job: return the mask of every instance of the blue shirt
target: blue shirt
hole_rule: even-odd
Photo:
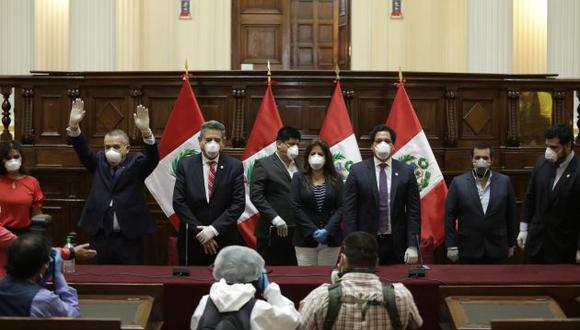
[[[54,292],[43,288],[39,290],[33,299],[30,311],[30,316],[33,317],[80,317],[80,310],[78,302],[78,295],[76,290],[67,284],[63,274],[59,273],[55,277],[54,285],[55,289]]]

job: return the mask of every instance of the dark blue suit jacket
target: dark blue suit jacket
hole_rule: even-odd
[[[575,155],[552,191],[552,176],[555,167],[542,156],[538,158],[529,181],[523,204],[523,214],[522,221],[529,224],[527,241],[525,247],[527,254],[535,257],[543,247],[552,255],[553,262],[560,263],[574,263],[576,252],[580,247],[580,165],[578,157]]]
[[[490,181],[490,197],[487,210],[484,215],[475,180],[471,170],[454,178],[449,189],[446,201],[445,223],[446,247],[458,246],[460,256],[468,258],[481,258],[485,255],[490,258],[507,258],[508,248],[515,245],[515,235],[514,230],[516,221],[515,204],[515,194],[509,177],[493,170]],[[459,219],[459,231],[455,227],[455,219]]]
[[[201,153],[193,156],[181,159],[178,164],[176,172],[176,180],[173,198],[173,207],[180,220],[181,225],[178,242],[181,261],[184,254],[186,233],[185,226],[186,222],[189,227],[188,247],[191,255],[204,255],[201,244],[195,238],[195,234],[200,231],[195,227],[212,225],[219,233],[216,240],[220,248],[225,246],[244,243],[237,229],[237,220],[245,210],[245,192],[242,162],[237,159],[221,154],[217,165],[213,191],[208,204],[205,189]]]
[[[321,212],[319,212],[313,190],[306,181],[303,172],[297,172],[293,175],[292,182],[292,193],[291,204],[295,211],[296,228],[293,239],[293,245],[301,247],[314,247],[318,246],[318,242],[313,238],[313,234],[316,230],[325,228],[328,232],[327,244],[331,247],[336,247],[341,245],[343,237],[341,228],[342,214],[342,178],[338,175],[337,180],[338,184],[336,188],[329,182],[325,182],[326,194]]]
[[[421,220],[420,199],[416,178],[412,167],[393,159],[392,164],[391,186],[390,195],[391,199],[390,206],[390,211],[394,248],[396,256],[402,261],[406,247],[417,246],[417,237],[420,237]],[[370,158],[352,166],[344,188],[343,212],[348,233],[355,231],[365,231],[375,236],[378,232],[378,208],[379,194],[374,163],[374,159]]]
[[[94,236],[102,226],[102,222],[111,200],[113,200],[113,209],[116,214],[121,231],[125,237],[132,239],[138,238],[155,231],[155,225],[146,202],[144,181],[151,173],[159,162],[159,154],[156,142],[152,145],[144,144],[145,153],[129,153],[113,177],[109,165],[106,160],[104,151],[92,152],[82,134],[77,137],[71,137],[70,140],[81,162],[94,176],[90,192],[83,210],[79,224],[89,235]]]

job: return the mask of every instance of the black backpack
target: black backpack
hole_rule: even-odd
[[[252,310],[256,302],[255,298],[250,299],[244,306],[237,311],[227,312],[220,313],[210,297],[208,297],[205,310],[199,321],[197,329],[200,330],[250,330],[250,319]]]
[[[360,300],[355,298],[355,300],[350,302],[362,303],[364,309],[370,305],[383,305],[387,311],[394,330],[402,330],[402,326],[397,308],[394,288],[392,284],[387,284],[383,283],[383,302],[372,300]],[[342,291],[340,282],[328,286],[328,291],[329,297],[327,313],[324,322],[324,330],[331,330],[340,311],[343,302]],[[366,310],[362,313],[364,318]]]

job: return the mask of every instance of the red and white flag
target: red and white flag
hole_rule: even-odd
[[[432,239],[435,247],[444,241],[444,217],[445,201],[447,193],[447,187],[440,169],[424,132],[405,89],[403,82],[398,82],[396,94],[386,124],[396,132],[397,136],[393,158],[414,166],[421,199],[421,235],[422,241]]]
[[[320,138],[329,144],[330,148],[337,171],[342,175],[345,181],[352,165],[362,160],[355,135],[353,130],[352,125],[343,96],[340,81],[337,80],[334,92],[331,100],[324,120],[320,132]]]
[[[259,212],[250,200],[249,187],[252,178],[255,160],[272,155],[276,150],[276,138],[278,132],[283,126],[272,91],[270,82],[266,90],[253,127],[247,142],[245,150],[241,159],[244,167],[244,176],[246,199],[246,206],[242,215],[238,220],[239,230],[247,244],[252,248],[256,248],[256,238],[254,234],[255,224],[259,217]]]
[[[181,158],[191,156],[200,152],[198,137],[200,133],[201,126],[205,121],[187,76],[184,76],[181,89],[165,127],[162,138],[159,144],[160,160],[159,164],[153,172],[146,178],[145,183],[151,193],[158,203],[161,209],[170,220],[176,230],[179,230],[179,220],[173,209],[173,194],[175,182],[175,173],[178,163]]]

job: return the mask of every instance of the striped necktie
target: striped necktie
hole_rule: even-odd
[[[213,191],[215,178],[216,173],[216,169],[215,166],[216,162],[214,161],[209,161],[208,164],[210,168],[209,172],[208,181],[208,195],[211,197]]]

